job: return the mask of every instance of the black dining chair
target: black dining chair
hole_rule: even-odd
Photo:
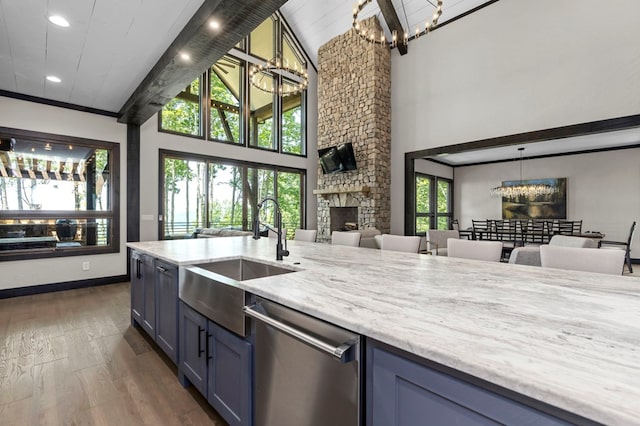
[[[480,240],[489,240],[491,236],[491,220],[472,220],[473,239]]]
[[[601,240],[598,244],[598,248],[616,248],[625,250],[625,263],[627,266],[630,273],[633,273],[630,254],[630,249],[633,236],[636,224],[636,221],[634,221],[631,226],[627,241],[626,242],[616,241]]]

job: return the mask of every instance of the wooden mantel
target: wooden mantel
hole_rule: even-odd
[[[357,193],[362,193],[366,195],[370,192],[370,188],[367,186],[355,186],[351,187],[342,188],[334,189],[317,189],[313,190],[313,194],[318,195],[322,195],[324,196],[334,194]]]

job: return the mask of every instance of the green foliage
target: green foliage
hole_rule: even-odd
[[[430,197],[431,179],[417,175],[416,180],[416,212],[423,213],[430,213]]]
[[[451,192],[451,183],[450,181],[429,176],[417,174],[415,183],[416,185],[416,214],[425,214],[428,216],[420,216],[416,217],[416,232],[423,232],[431,228],[430,222],[435,213],[435,223],[436,229],[449,229],[449,215],[451,212],[451,202],[450,198]],[[434,201],[436,208],[436,212],[431,211],[430,207]],[[435,192],[431,191],[435,182]],[[435,196],[435,200],[431,199]]]
[[[180,97],[177,97],[173,99],[163,107],[161,115],[161,127],[166,130],[192,135],[200,135],[200,78],[198,78],[182,93],[186,96],[191,95],[196,96],[197,100],[192,102]]]
[[[232,110],[212,108],[210,111],[210,136],[212,139],[237,143],[241,143],[240,136],[240,114]],[[240,110],[240,101],[229,87],[220,78],[215,71],[211,71],[211,99],[215,101],[234,106]]]
[[[292,238],[296,228],[301,227],[301,174],[295,173],[279,172],[277,176],[278,186],[278,202],[281,208],[283,227],[287,229],[287,238]]]
[[[282,151],[287,153],[302,154],[303,143],[302,132],[302,122],[301,120],[302,110],[300,106],[290,109],[282,114]]]

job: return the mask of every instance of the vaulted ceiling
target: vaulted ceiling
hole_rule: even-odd
[[[278,9],[315,65],[318,48],[332,38],[350,30],[355,0],[124,0],[0,0],[0,93],[30,99],[39,98],[82,108],[110,113],[122,122],[141,124],[267,17]],[[364,18],[376,15],[388,34],[388,10],[392,7],[400,25],[407,29],[422,25],[434,13],[436,0],[376,0],[365,6],[359,17]],[[445,0],[440,26],[499,0]],[[66,28],[58,27],[47,20],[53,14],[65,15],[70,25]],[[449,163],[481,161],[485,159],[449,157]],[[44,78],[53,74],[61,79],[60,83],[49,82]],[[209,27],[212,18],[222,23],[219,29]],[[188,60],[181,59],[182,52],[191,54]],[[495,154],[509,156],[509,151]]]
[[[123,122],[139,122],[144,120],[185,86],[260,22],[280,6],[284,17],[315,64],[318,48],[327,41],[351,28],[352,3],[344,0],[261,0],[33,0],[0,0],[0,90],[115,113]],[[427,0],[392,0],[400,19],[413,26],[431,15],[435,9]],[[481,0],[446,0],[442,23],[486,1]],[[71,26],[63,28],[50,23],[47,18],[56,14],[65,16]],[[363,17],[379,15],[384,24],[378,4],[373,2],[363,10]],[[217,31],[205,28],[210,17],[223,21],[223,26]],[[181,62],[176,56],[183,51],[191,52],[190,62]],[[56,83],[45,80],[46,75],[58,76],[63,81]]]

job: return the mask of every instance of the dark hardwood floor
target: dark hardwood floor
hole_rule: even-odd
[[[129,282],[125,283],[0,300],[0,425],[132,425],[136,424],[165,425],[227,425],[195,390],[182,388],[176,377],[176,369],[141,331],[130,326],[130,305]]]

